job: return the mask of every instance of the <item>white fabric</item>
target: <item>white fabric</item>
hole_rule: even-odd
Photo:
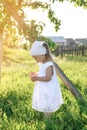
[[[46,42],[42,41],[35,41],[32,46],[30,52],[31,55],[34,56],[44,54],[48,53],[47,52],[47,51],[45,47],[42,45]]]
[[[53,112],[57,110],[63,103],[62,95],[61,92],[60,85],[59,85],[55,69],[53,64],[54,63],[49,61],[45,63],[40,65],[40,69],[38,73],[38,76],[45,76],[46,74],[46,68],[49,66],[53,66],[53,75],[51,80],[47,82],[41,82],[39,81],[35,83],[32,102],[32,108],[38,111],[45,112]]]

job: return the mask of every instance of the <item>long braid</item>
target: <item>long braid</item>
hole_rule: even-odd
[[[45,43],[42,45],[46,48],[47,52],[46,57],[47,55],[47,59],[53,61],[53,59],[52,59],[50,50],[47,44]]]

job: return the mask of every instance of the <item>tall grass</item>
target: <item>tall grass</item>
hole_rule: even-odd
[[[48,120],[44,119],[43,113],[40,113],[32,109],[32,96],[33,88],[34,84],[31,81],[28,76],[29,71],[37,71],[38,67],[35,61],[29,56],[29,52],[26,51],[21,49],[10,49],[5,47],[4,50],[3,54],[2,73],[2,82],[0,86],[0,130],[86,130],[87,128],[87,103],[84,103],[79,101],[75,98],[61,81],[61,79],[59,79],[63,96],[64,102],[65,103],[61,106],[59,110],[52,114],[52,118]],[[85,99],[87,102],[87,61],[86,57],[67,57],[62,59],[56,56],[55,60],[62,69],[67,76],[68,76],[75,86],[78,89]]]

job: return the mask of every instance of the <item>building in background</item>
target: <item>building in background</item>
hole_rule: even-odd
[[[50,39],[51,39],[51,40],[59,45],[66,45],[67,44],[67,40],[62,36],[45,36]]]

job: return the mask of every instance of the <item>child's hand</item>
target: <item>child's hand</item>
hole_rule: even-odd
[[[37,73],[35,72],[30,72],[29,75],[31,79],[33,82],[36,81],[37,77]]]
[[[38,76],[37,75],[37,73],[35,72],[29,72],[29,74],[30,78]]]

